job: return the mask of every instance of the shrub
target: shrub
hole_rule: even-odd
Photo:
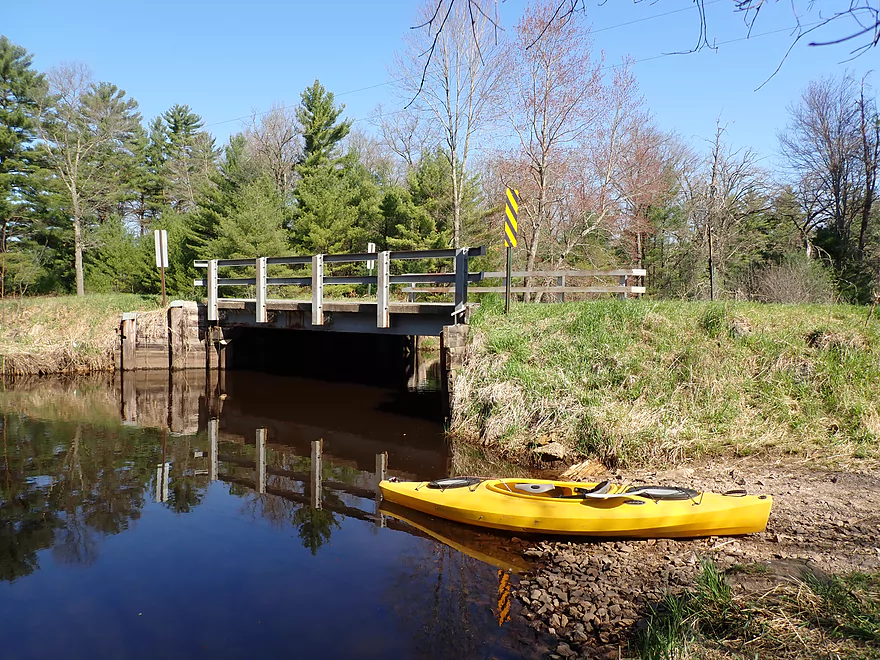
[[[822,264],[803,255],[789,257],[782,263],[763,268],[756,274],[756,298],[764,302],[777,303],[826,303],[834,301],[834,286],[830,275]]]

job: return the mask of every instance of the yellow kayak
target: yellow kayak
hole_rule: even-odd
[[[519,478],[485,479],[464,477],[425,482],[381,481],[380,486],[383,498],[387,501],[443,518],[473,525],[520,532],[612,537],[666,538],[748,534],[763,531],[766,527],[772,504],[770,495],[747,495],[742,491],[733,491],[723,494],[698,491],[686,488],[655,486],[631,486],[608,483],[581,483]]]

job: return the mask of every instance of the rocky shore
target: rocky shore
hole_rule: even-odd
[[[647,613],[668,594],[692,587],[705,557],[724,571],[735,592],[761,594],[773,590],[776,585],[804,578],[807,573],[819,576],[854,572],[877,573],[880,569],[880,471],[873,467],[844,470],[811,469],[808,463],[752,461],[716,462],[653,473],[618,473],[606,475],[616,481],[688,486],[715,491],[746,487],[750,492],[772,494],[775,505],[766,532],[745,537],[684,540],[642,540],[598,542],[575,540],[538,541],[527,546],[522,555],[535,562],[535,572],[521,580],[516,594],[523,606],[519,614],[544,639],[558,640],[547,647],[548,657],[627,658],[626,643],[644,625]]]

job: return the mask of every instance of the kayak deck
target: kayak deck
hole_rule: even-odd
[[[382,481],[379,485],[385,500],[440,517],[468,524],[520,532],[563,534],[605,537],[669,538],[756,533],[765,530],[773,500],[769,495],[720,494],[673,487],[634,487],[620,484],[563,482],[537,479],[472,479],[463,485],[443,487],[436,484],[455,480],[435,482],[404,482]]]

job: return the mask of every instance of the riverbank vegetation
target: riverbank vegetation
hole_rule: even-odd
[[[818,657],[875,658],[880,644],[880,576],[854,573],[843,576],[817,575],[806,571],[800,579],[778,582],[763,593],[735,593],[727,575],[746,571],[760,575],[770,571],[762,564],[739,565],[723,573],[711,560],[704,560],[693,588],[676,595],[667,595],[648,618],[647,624],[630,647],[642,660],[661,660],[736,656],[810,659]]]
[[[514,305],[507,317],[497,299],[486,302],[473,318],[469,354],[455,390],[452,432],[504,453],[521,456],[554,440],[565,446],[567,457],[596,456],[607,464],[644,465],[726,453],[741,455],[764,452],[821,460],[877,457],[880,437],[880,320],[867,320],[867,309],[848,305],[785,305],[617,300],[558,305]]]
[[[91,294],[84,296],[30,297],[0,301],[0,371],[5,375],[60,373],[78,373],[111,370],[114,363],[114,351],[117,345],[120,314],[130,311],[155,311],[156,318],[164,318],[156,296],[117,294]],[[146,315],[143,322],[149,322],[150,315]]]

